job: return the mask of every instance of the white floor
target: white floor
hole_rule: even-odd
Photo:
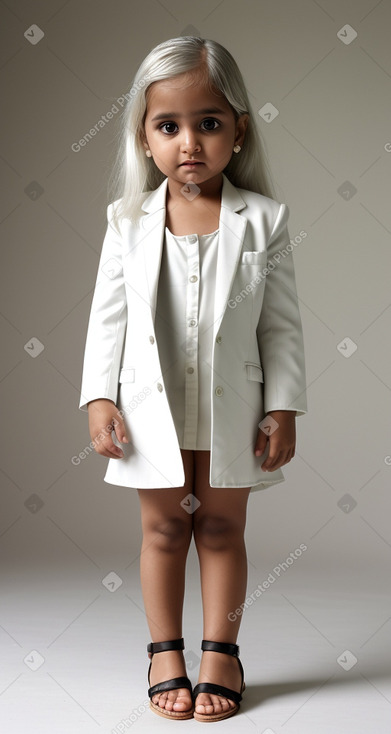
[[[111,570],[123,580],[119,587],[116,575],[101,583],[110,571],[103,574],[99,568],[85,575],[76,568],[49,567],[38,576],[36,570],[25,576],[12,569],[2,579],[0,624],[1,658],[0,685],[0,730],[10,734],[26,732],[45,734],[107,734],[131,731],[183,731],[204,726],[197,721],[171,722],[155,715],[148,707],[146,646],[149,639],[141,596],[137,561],[132,561],[127,568]],[[275,580],[247,608],[243,616],[238,642],[245,673],[246,689],[239,714],[226,721],[215,724],[226,732],[247,732],[257,734],[321,734],[329,732],[344,734],[387,734],[391,731],[390,598],[380,593],[381,582],[373,578],[361,586],[359,574],[347,576],[341,569],[325,569],[322,576],[307,576],[298,566]],[[202,633],[198,567],[193,547],[188,560],[183,634],[185,638],[188,676],[196,684]],[[249,563],[248,594],[252,593],[260,581]]]

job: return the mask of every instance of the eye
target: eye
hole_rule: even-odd
[[[201,125],[205,125],[204,130],[208,132],[218,129],[221,125],[219,121],[214,118],[205,118],[201,123]],[[177,128],[176,123],[172,122],[165,122],[160,125],[159,128],[163,133],[167,135],[171,135],[176,131],[171,128]],[[216,128],[215,123],[217,126]]]
[[[167,126],[172,126],[176,127],[176,124],[172,122],[166,122],[159,126],[159,129],[163,131],[164,133],[163,128],[169,127]],[[166,131],[166,134],[171,134],[172,131],[168,130],[170,131]]]
[[[218,126],[220,126],[220,122],[213,118],[206,118],[206,119],[202,121],[202,124],[206,123],[208,124],[213,123],[211,124],[217,123]],[[216,127],[207,127],[206,129],[209,131],[217,129]]]

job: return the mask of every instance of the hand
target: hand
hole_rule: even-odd
[[[290,411],[278,410],[276,411],[269,411],[266,415],[271,415],[279,425],[268,437],[261,429],[259,429],[254,452],[256,456],[260,456],[266,451],[267,442],[269,442],[269,455],[261,466],[263,471],[274,471],[290,461],[295,454],[296,433],[295,424],[296,411]]]
[[[96,452],[101,455],[110,458],[123,458],[124,454],[121,448],[117,447],[114,443],[111,436],[113,429],[117,438],[121,442],[128,443],[124,422],[122,416],[118,413],[118,409],[114,402],[105,398],[90,401],[87,405],[89,418],[89,430]]]

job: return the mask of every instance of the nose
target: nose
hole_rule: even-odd
[[[187,127],[182,130],[181,148],[182,152],[191,154],[197,150],[199,151],[201,146],[200,145],[198,139],[197,131],[195,131],[191,128]]]

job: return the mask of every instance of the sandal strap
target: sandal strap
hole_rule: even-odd
[[[202,640],[201,647],[202,651],[212,651],[224,653],[233,656],[238,657],[240,653],[239,646],[233,643],[225,643],[207,640]]]
[[[207,640],[202,640],[201,647],[202,651],[211,651],[228,654],[236,658],[238,663],[241,676],[241,692],[243,691],[244,677],[244,670],[239,657],[239,645],[232,643],[226,643]],[[216,686],[215,684],[200,683],[201,686],[208,685],[214,686],[215,689],[220,688],[221,691],[225,691],[224,693],[218,694],[216,690],[210,690],[202,689],[202,692],[217,693],[217,695],[223,695],[238,703],[241,699],[241,693],[238,693],[228,688]]]
[[[199,693],[209,693],[228,698],[233,701],[238,705],[242,699],[241,694],[231,689],[216,684],[208,683],[199,683],[194,687],[193,692],[194,701]]]
[[[169,641],[157,642],[152,642],[147,645],[147,652],[152,654],[164,651],[175,650],[184,650],[184,637],[178,639]]]
[[[148,695],[150,698],[157,693],[164,692],[175,689],[185,688],[192,691],[192,686],[191,682],[188,677],[182,676],[184,677],[179,677],[162,682],[153,686],[148,689]]]

